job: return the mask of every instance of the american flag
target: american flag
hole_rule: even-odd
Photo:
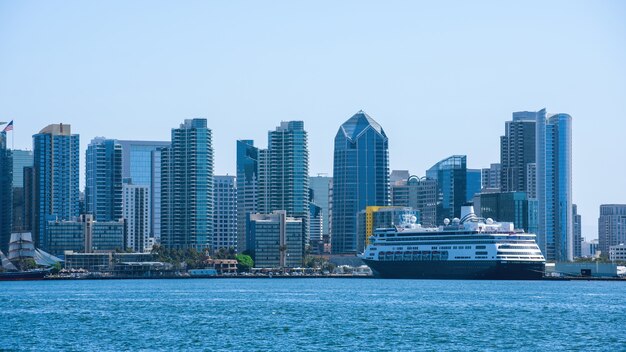
[[[6,126],[5,127],[3,131],[4,132],[12,131],[13,129],[13,121],[14,120],[10,121],[8,125]]]

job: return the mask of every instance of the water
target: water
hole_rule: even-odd
[[[0,283],[0,308],[3,329],[0,338],[0,350],[69,351],[169,350],[322,351],[434,350],[461,351],[473,350],[568,351],[626,351],[626,282],[460,281],[347,279],[197,279],[193,280],[134,280],[7,282]]]

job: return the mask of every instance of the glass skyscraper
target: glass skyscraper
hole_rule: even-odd
[[[334,151],[332,217],[331,251],[335,254],[357,253],[357,214],[368,206],[388,206],[390,201],[388,139],[381,126],[363,111],[359,111],[340,126],[335,138]]]
[[[237,195],[237,251],[242,252],[250,249],[246,238],[247,214],[258,212],[258,194],[259,150],[254,145],[253,140],[238,140],[236,146],[236,173]]]
[[[95,221],[116,221],[122,218],[122,147],[116,140],[100,138],[94,138],[88,146],[86,153],[86,183],[85,192],[86,212],[93,215]]]
[[[160,149],[169,146],[171,142],[163,141],[118,140],[122,148],[122,176],[123,180],[130,181],[132,184],[150,187],[150,202],[149,206],[150,218],[150,236],[154,238],[157,242],[160,240],[161,206],[161,153]]]
[[[47,220],[76,220],[79,215],[79,162],[80,154],[79,135],[71,133],[71,126],[66,124],[53,124],[44,128],[37,134],[33,135],[33,143],[34,161],[33,165],[34,183],[33,236],[37,247],[46,251],[50,243],[46,233]]]
[[[206,250],[210,247],[213,235],[213,152],[211,131],[207,126],[207,119],[188,119],[178,128],[172,129],[171,135],[172,141],[171,146],[161,150],[161,244],[169,248]]]
[[[315,176],[309,177],[309,186],[312,191],[312,202],[316,205],[320,207],[322,211],[322,234],[326,236],[330,235],[330,220],[329,216],[330,186],[332,179],[331,177],[317,175],[319,176]]]
[[[546,116],[546,109],[541,109],[536,115],[536,190],[538,202],[538,243],[546,259],[550,261],[572,261],[574,252],[573,243],[572,194],[572,171],[571,116],[566,114],[556,114]]]
[[[0,250],[6,255],[8,255],[8,249],[12,228],[12,214],[13,200],[12,196],[13,192],[12,188],[13,172],[13,160],[11,151],[7,149],[6,142],[7,139],[6,132],[0,132]]]
[[[536,160],[536,130],[537,112],[521,111],[523,112],[513,112],[512,117],[512,121],[507,121],[505,125],[505,135],[500,137],[501,151],[500,149],[501,169],[501,188],[502,192],[510,192],[514,191],[525,192],[529,192],[529,184],[535,181],[529,179],[529,168]]]
[[[446,217],[451,220],[454,218],[460,218],[461,214],[461,208],[467,201],[467,178],[466,155],[454,155],[439,162],[426,171],[426,177],[437,180],[438,199],[437,204],[437,221],[436,225],[441,225]]]

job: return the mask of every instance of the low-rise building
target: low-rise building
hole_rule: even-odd
[[[622,243],[622,244],[611,246],[609,248],[609,260],[614,261],[626,261],[626,244]]]
[[[284,210],[275,211],[270,214],[249,214],[247,230],[247,237],[251,246],[248,248],[254,248],[254,257],[255,267],[262,268],[274,268],[297,267],[301,266],[303,262],[303,245],[302,232],[303,226],[302,219],[287,217]]]

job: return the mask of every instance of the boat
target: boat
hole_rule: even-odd
[[[445,219],[443,226],[429,228],[416,224],[415,216],[408,214],[404,215],[400,225],[389,228],[377,228],[369,239],[369,243],[360,257],[372,270],[375,277],[388,278],[435,279],[475,279],[534,280],[543,278],[545,267],[545,259],[536,242],[536,235],[514,228],[514,224],[509,222],[497,222],[492,219],[479,218],[474,213],[472,206],[462,206],[461,218]]]
[[[45,278],[49,273],[50,275],[50,270],[42,269],[33,269],[35,270],[21,271],[12,271],[0,272],[0,281],[20,281],[37,280],[41,280]]]
[[[28,232],[21,232],[17,233],[12,233],[9,245],[8,257],[0,250],[1,265],[3,270],[0,274],[0,281],[41,280],[51,273],[50,267],[61,261],[60,259],[36,248],[32,240],[32,234]]]

